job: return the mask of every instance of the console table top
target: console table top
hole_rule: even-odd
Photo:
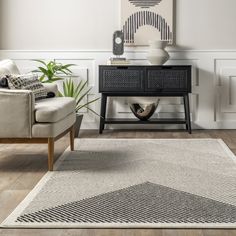
[[[192,67],[192,65],[187,65],[189,64],[183,65],[158,65],[142,64],[121,64],[113,65],[115,64],[111,65],[102,64],[98,66],[116,67],[163,67],[161,68],[166,67]]]

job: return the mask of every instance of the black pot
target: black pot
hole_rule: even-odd
[[[83,117],[84,116],[80,114],[76,114],[75,130],[75,137],[78,137],[79,135],[79,133],[82,121]]]

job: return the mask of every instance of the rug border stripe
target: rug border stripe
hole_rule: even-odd
[[[58,223],[50,223],[50,225],[40,224],[28,226],[27,227],[24,225],[20,226],[20,225],[1,226],[2,229],[57,229],[123,229],[177,229],[236,229],[236,224],[232,223],[216,223],[212,224],[206,223],[198,223],[200,224],[194,223],[144,223],[136,223],[138,224],[130,223],[99,223],[81,224],[75,223],[77,224],[66,223],[68,224]]]
[[[16,216],[22,213],[24,210],[32,201],[47,182],[53,174],[53,172],[51,172],[47,171],[46,173],[40,180],[36,185],[29,193],[21,202],[12,212],[0,225],[0,228],[8,228],[8,226],[6,224],[10,219],[18,217]],[[55,164],[54,167],[55,170],[57,170],[59,166],[61,161],[63,161],[69,154],[70,150],[69,146],[58,159]]]
[[[236,157],[227,144],[221,139],[217,139],[218,141],[229,156],[236,164]]]

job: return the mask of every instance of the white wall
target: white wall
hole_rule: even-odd
[[[79,65],[74,70],[75,74],[87,80],[93,89],[88,98],[98,97],[98,65],[106,63],[107,59],[112,55],[111,48],[111,40],[113,31],[119,27],[119,0],[95,0],[89,1],[83,0],[0,0],[0,59],[9,58],[14,59],[23,73],[35,69],[35,65],[30,59],[55,59]],[[169,64],[193,64],[193,92],[191,99],[192,122],[195,128],[217,129],[226,128],[236,129],[236,28],[234,24],[236,20],[236,0],[176,0],[176,39],[177,47],[170,48],[170,57]],[[183,117],[183,105],[180,99],[168,99],[162,98],[158,116],[163,117]],[[128,99],[109,99],[109,117],[132,117],[128,105]],[[136,62],[146,63],[146,49],[126,49],[126,57]],[[98,128],[98,122],[97,118],[86,112],[86,117],[83,128]],[[93,104],[93,108],[99,112],[99,103]],[[168,124],[167,128],[174,128]],[[128,128],[123,125],[119,128]]]
[[[119,28],[119,0],[93,0],[89,1],[83,0],[0,0],[0,49],[10,49],[17,50],[21,49],[38,50],[63,50],[86,49],[110,49],[112,34],[115,30]],[[176,43],[179,47],[187,49],[236,49],[236,28],[234,24],[236,21],[236,16],[235,12],[236,6],[236,0],[174,0],[176,4]]]
[[[0,0],[1,4],[0,9],[1,20],[0,27],[1,40],[0,49],[47,49],[53,50],[70,49],[106,49],[111,48],[111,38],[114,30],[118,29],[119,17],[119,5],[117,0],[93,0],[89,1],[83,0]]]
[[[183,48],[190,49],[236,49],[236,28],[234,25],[236,21],[236,16],[235,12],[236,6],[236,0],[176,0],[176,39],[177,45]]]

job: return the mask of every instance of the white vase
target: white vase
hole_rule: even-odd
[[[168,53],[165,49],[166,45],[167,47],[167,43],[166,41],[162,41],[157,40],[153,41],[149,41],[150,45],[147,57],[148,61],[153,65],[163,65],[164,63],[168,61],[169,57],[170,57]]]

